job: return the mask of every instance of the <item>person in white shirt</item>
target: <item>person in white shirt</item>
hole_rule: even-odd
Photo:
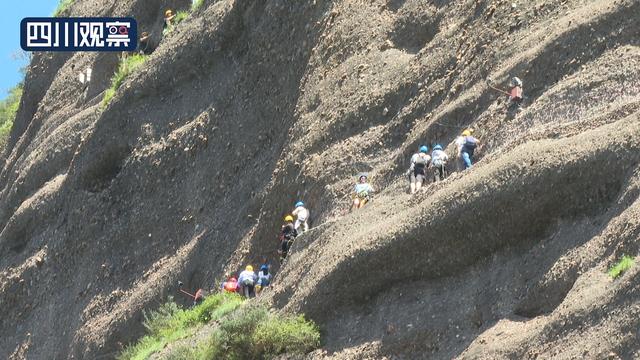
[[[411,162],[410,167],[408,171],[410,178],[410,190],[411,194],[416,194],[414,193],[420,190],[426,178],[426,170],[430,163],[431,158],[428,154],[428,147],[424,145],[419,147],[419,152],[415,154],[411,157]]]
[[[292,215],[296,217],[294,227],[298,234],[308,231],[309,227],[308,224],[309,210],[304,207],[304,203],[302,201],[298,201],[295,205],[295,209],[293,210]],[[302,226],[302,229],[299,228]]]
[[[448,160],[448,156],[443,150],[442,145],[438,144],[434,146],[431,156],[431,162],[434,173],[434,181],[443,180],[446,176],[446,164]]]
[[[250,265],[248,265],[245,270],[241,272],[238,278],[238,282],[241,292],[246,298],[255,297],[255,285],[257,281],[257,276],[253,270],[253,267]]]

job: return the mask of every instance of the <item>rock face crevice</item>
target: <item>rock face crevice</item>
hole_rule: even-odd
[[[640,129],[640,52],[637,1],[560,0],[505,3],[488,0],[469,2],[394,0],[320,0],[311,2],[207,0],[164,39],[156,38],[157,50],[125,80],[108,106],[99,104],[119,61],[117,54],[35,54],[26,77],[24,91],[0,176],[0,356],[31,359],[111,357],[142,334],[142,314],[175,294],[177,279],[190,288],[215,288],[224,273],[269,260],[278,276],[261,299],[281,311],[304,312],[322,326],[325,347],[308,358],[572,358],[601,358],[613,352],[624,358],[638,357],[637,266],[613,281],[604,272],[624,254],[638,256]],[[415,196],[407,195],[407,162],[418,146],[442,144],[455,159],[454,137],[471,125],[482,143],[473,169],[460,172],[452,160],[450,177]],[[189,9],[189,0],[162,0],[107,3],[95,0],[76,0],[67,16],[132,16],[153,35],[161,33],[163,11]],[[312,230],[297,239],[288,260],[277,265],[277,236],[282,219],[299,199],[310,207]],[[526,99],[520,112],[507,113],[505,96],[487,88],[487,79],[506,90],[510,76],[523,78]],[[356,173],[366,171],[378,193],[360,212],[348,213]],[[91,83],[80,84],[77,74],[88,67],[94,70]]]

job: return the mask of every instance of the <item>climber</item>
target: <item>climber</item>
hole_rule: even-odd
[[[517,77],[513,77],[511,80],[511,84],[512,88],[509,93],[508,104],[508,111],[512,112],[515,111],[519,111],[521,105],[523,101],[523,90],[522,88],[523,84],[521,80]]]
[[[415,192],[420,190],[426,178],[426,170],[429,166],[431,158],[428,154],[428,147],[424,145],[419,147],[419,152],[414,154],[411,158],[411,162],[410,167],[408,171],[410,178],[410,190],[411,194],[415,194]]]
[[[256,288],[256,293],[259,293],[261,290],[270,285],[272,274],[269,273],[269,267],[267,264],[263,264],[260,268],[260,270],[258,273],[258,278]]]
[[[374,191],[373,187],[367,182],[368,178],[366,174],[360,174],[358,178],[358,183],[354,187],[354,196],[352,205],[350,211],[353,211],[353,209],[360,209],[371,199],[371,195]]]
[[[153,48],[151,44],[151,37],[149,33],[147,32],[142,32],[142,33],[139,40],[138,47],[138,54],[143,55],[148,55],[152,53],[154,49]]]
[[[184,285],[182,281],[178,281],[178,290],[183,294],[188,296],[194,300],[193,305],[194,306],[199,305],[204,299],[204,291],[201,289],[199,289],[193,294],[189,292],[184,290],[183,287]]]
[[[297,232],[300,233],[308,231],[309,227],[307,221],[309,215],[309,211],[304,207],[304,203],[302,201],[298,201],[295,205],[292,215],[296,217],[294,227]],[[302,224],[302,232],[300,228]]]
[[[458,171],[461,171],[465,169],[465,163],[462,156],[462,150],[465,140],[466,136],[470,136],[473,132],[474,131],[472,128],[468,128],[463,131],[462,134],[455,139],[455,143],[457,150],[457,163]]]
[[[446,177],[446,164],[448,160],[448,155],[444,152],[442,147],[440,144],[436,144],[433,149],[431,156],[431,162],[434,173],[434,182],[442,180]]]
[[[493,85],[491,79],[487,79],[488,87],[498,92],[508,96],[507,110],[510,114],[519,110],[524,98],[523,93],[523,83],[521,79],[517,77],[513,77],[510,82],[512,89],[508,92],[503,90]]]
[[[255,297],[255,286],[257,279],[257,277],[251,265],[247,265],[245,270],[241,272],[238,278],[238,283],[240,287],[241,294],[247,298]]]
[[[292,215],[287,215],[284,219],[285,223],[282,227],[280,237],[280,248],[278,251],[280,255],[280,260],[281,262],[287,257],[289,249],[292,245],[293,241],[297,235],[297,232],[294,226],[293,222],[294,220]]]
[[[165,36],[173,30],[175,26],[175,24],[174,20],[176,16],[171,9],[167,9],[165,13],[164,23],[163,28],[162,35]]]
[[[472,161],[475,151],[479,144],[479,140],[475,138],[472,134],[471,130],[466,130],[462,132],[462,136],[455,140],[458,147],[458,155],[462,160],[464,168],[465,169],[472,167]]]
[[[231,275],[229,276],[228,276],[226,281],[223,282],[221,288],[226,292],[233,293],[237,293],[239,289],[238,290],[239,286],[238,281],[235,276]]]
[[[195,306],[201,304],[204,300],[204,293],[203,289],[198,289],[194,295],[194,299],[193,306]]]

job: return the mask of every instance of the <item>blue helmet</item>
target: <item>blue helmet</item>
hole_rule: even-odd
[[[434,150],[441,150],[443,149],[441,145],[440,144],[436,144],[433,149]]]
[[[295,207],[305,206],[303,205],[305,204],[301,201],[298,201],[297,203],[296,201]]]
[[[428,151],[428,147],[424,145],[422,145],[419,149],[420,152],[423,153],[427,153]]]
[[[260,270],[268,270],[269,267],[267,266],[269,265],[263,264],[260,268]]]

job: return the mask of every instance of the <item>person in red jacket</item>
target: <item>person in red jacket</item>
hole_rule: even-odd
[[[238,291],[238,283],[236,278],[232,275],[230,275],[227,280],[223,282],[221,287],[223,291],[231,293],[237,293]]]

